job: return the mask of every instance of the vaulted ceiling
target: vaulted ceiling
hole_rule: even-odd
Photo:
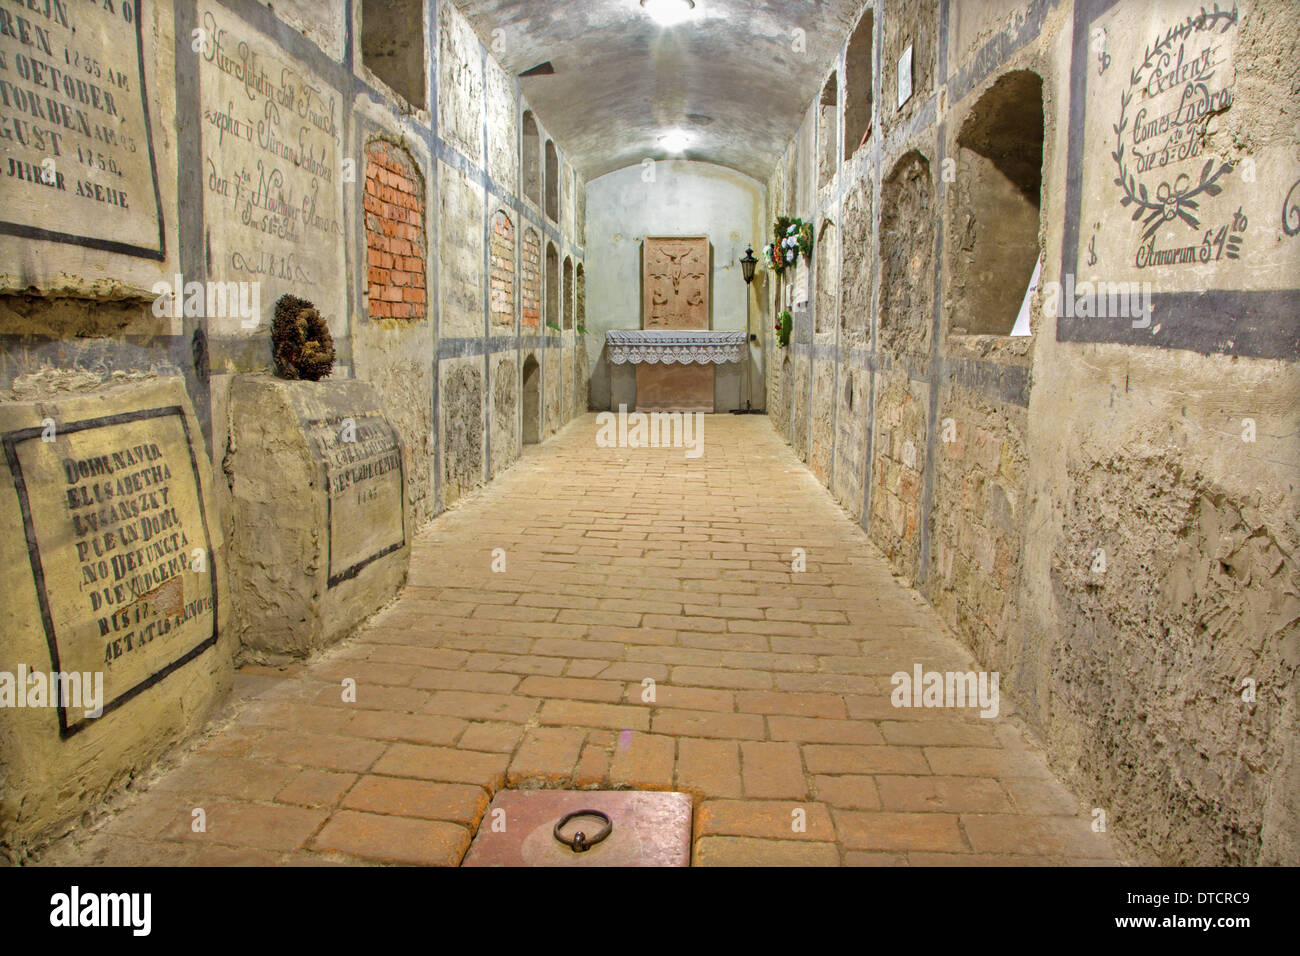
[[[698,0],[685,23],[661,27],[636,0],[454,0],[504,68],[517,75],[549,61],[555,73],[520,78],[525,98],[580,172],[589,179],[644,160],[680,157],[725,165],[764,181],[804,116],[866,0]],[[685,134],[687,145],[678,153],[665,146],[664,137],[675,130]]]

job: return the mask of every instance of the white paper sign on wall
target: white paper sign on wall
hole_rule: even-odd
[[[1036,264],[1028,287],[1025,293],[1019,313],[1011,333],[1014,338],[1032,335],[1030,320],[1030,305],[1032,297],[1038,288],[1042,264],[1041,259]]]
[[[911,96],[913,89],[913,76],[912,72],[913,56],[913,46],[909,44],[899,59],[898,68],[898,95],[897,104],[900,109]]]

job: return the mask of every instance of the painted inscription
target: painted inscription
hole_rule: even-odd
[[[204,181],[213,277],[226,281],[260,281],[263,286],[260,299],[267,309],[286,292],[313,301],[330,320],[333,334],[342,335],[345,316],[339,95],[221,6],[201,5],[197,39],[203,107]],[[217,320],[216,334],[237,335],[241,324]],[[269,316],[263,316],[262,331],[269,325]]]
[[[1203,290],[1278,290],[1292,284],[1296,255],[1283,244],[1287,218],[1278,219],[1278,194],[1259,185],[1278,181],[1281,192],[1294,178],[1292,153],[1288,143],[1257,137],[1248,152],[1239,147],[1239,125],[1255,103],[1239,102],[1238,77],[1242,68],[1238,37],[1241,15],[1238,7],[1173,0],[1144,10],[1134,23],[1132,10],[1111,9],[1088,27],[1089,49],[1107,68],[1087,71],[1082,159],[1081,228],[1073,269],[1078,281],[1150,282],[1156,294]]]
[[[143,60],[140,0],[112,3],[79,3],[68,0],[38,0],[0,5],[0,233],[74,244],[158,260],[163,259],[163,238]]]
[[[216,640],[215,572],[200,487],[187,424],[179,407],[167,407],[63,424],[51,434],[39,427],[4,434],[3,450],[18,493],[30,560],[53,670],[104,673],[106,714],[211,646]],[[61,734],[68,736],[85,726],[79,711],[59,709]]]
[[[354,418],[338,416],[304,423],[325,473],[329,510],[329,588],[355,576],[365,566],[405,545],[402,447],[391,425],[380,414]]]
[[[1233,102],[1228,46],[1221,36],[1237,25],[1237,12],[1217,10],[1188,17],[1146,48],[1142,61],[1131,70],[1128,88],[1121,94],[1114,152],[1121,206],[1131,209],[1133,221],[1141,221],[1142,231],[1133,262],[1141,270],[1156,265],[1177,265],[1239,258],[1248,218],[1239,210],[1225,221],[1211,221],[1201,230],[1209,202],[1224,190],[1220,180],[1233,172],[1233,166],[1214,155],[1205,155],[1209,119],[1228,110]],[[1183,245],[1161,248],[1158,243],[1165,224],[1184,224],[1191,234],[1180,239]]]

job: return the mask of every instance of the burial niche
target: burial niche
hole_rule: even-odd
[[[545,145],[545,165],[546,215],[552,222],[558,222],[560,205],[560,181],[558,155],[553,142],[548,139]]]
[[[522,305],[521,316],[522,326],[537,328],[541,325],[541,291],[540,287],[541,249],[539,233],[530,227],[525,230],[522,249]]]
[[[836,72],[832,72],[821,94],[818,112],[818,164],[819,168],[818,187],[823,187],[828,184],[835,174],[839,163],[838,96],[838,77]]]
[[[843,280],[841,286],[841,341],[847,348],[864,348],[867,344],[872,303],[873,281],[871,262],[872,194],[870,178],[860,180],[845,193],[841,210],[843,261]]]
[[[557,249],[553,243],[547,242],[545,287],[546,291],[546,323],[557,327],[561,326],[560,300],[559,263]]]
[[[576,267],[576,295],[575,304],[576,322],[578,329],[585,330],[585,312],[586,298],[584,265],[580,263]]]
[[[514,327],[515,285],[515,244],[513,223],[505,212],[499,210],[493,217],[491,237],[491,265],[490,280],[491,288],[490,307],[492,324],[495,329],[510,329]]]
[[[880,253],[881,275],[879,334],[883,348],[892,353],[926,354],[929,349],[933,294],[933,191],[928,160],[914,149],[901,157],[881,187]]]
[[[571,330],[574,325],[574,278],[573,263],[571,257],[566,256],[564,260],[563,275],[564,319],[563,326],[564,330]]]
[[[425,34],[422,0],[362,0],[362,19],[361,42],[363,63],[376,76],[411,105],[420,109],[426,108],[425,85]]]
[[[839,253],[834,223],[828,219],[823,219],[816,244],[816,296],[814,312],[815,333],[832,332],[835,327],[836,300],[839,287]]]
[[[541,400],[541,375],[539,363],[534,355],[530,354],[525,361],[522,374],[523,378],[522,427],[524,444],[538,444],[541,436],[540,420]]]
[[[524,193],[526,197],[539,207],[541,206],[541,162],[540,153],[541,147],[538,127],[532,111],[524,111],[523,116],[523,148],[522,152]]]
[[[955,206],[951,220],[951,291],[949,327],[952,333],[1008,335],[1012,330],[1039,257],[1039,223],[1044,137],[1044,120],[1041,77],[1030,71],[1013,71],[1002,76],[973,105],[958,134],[957,180],[950,194]]]
[[[377,139],[368,144],[364,199],[364,220],[368,260],[367,311],[371,319],[424,319],[427,313],[423,180],[414,161],[404,149],[386,141]],[[408,227],[417,230],[413,238],[399,238],[408,234]]]
[[[868,10],[863,15],[849,42],[845,63],[844,158],[849,159],[870,137],[873,91],[873,55],[874,21],[873,11]]]

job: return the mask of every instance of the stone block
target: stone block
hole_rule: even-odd
[[[403,446],[370,384],[354,380],[308,382],[280,380],[266,375],[239,376],[230,391],[230,442],[225,463],[232,499],[230,523],[231,575],[235,613],[231,626],[248,656],[272,660],[307,656],[342,637],[391,598],[405,582],[409,563],[410,512],[405,490]]]

